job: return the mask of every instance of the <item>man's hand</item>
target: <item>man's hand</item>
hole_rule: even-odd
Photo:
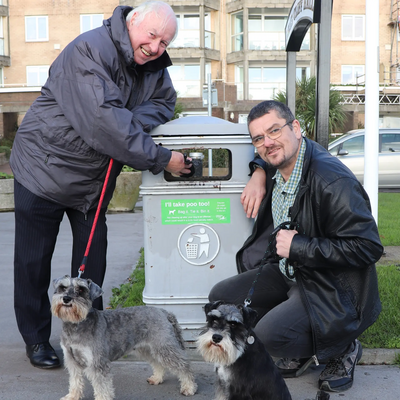
[[[165,166],[165,170],[173,174],[177,175],[181,175],[182,173],[186,174],[191,173],[190,168],[192,164],[185,164],[184,161],[184,157],[182,153],[174,151],[171,151],[172,155],[170,161],[166,167]]]
[[[264,169],[258,168],[253,172],[252,176],[243,191],[240,199],[243,206],[244,211],[246,214],[247,218],[254,218],[256,217],[261,203],[266,193],[266,175]]]
[[[283,258],[289,258],[290,248],[293,238],[298,232],[295,230],[290,230],[283,229],[279,230],[276,236],[276,251],[279,256]]]

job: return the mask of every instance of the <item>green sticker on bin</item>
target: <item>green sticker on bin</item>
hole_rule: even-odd
[[[221,199],[187,199],[161,200],[161,208],[162,224],[165,225],[180,224],[203,223],[221,224],[222,223],[230,223],[230,199],[226,198]]]

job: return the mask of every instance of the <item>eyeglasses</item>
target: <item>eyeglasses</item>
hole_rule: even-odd
[[[293,122],[293,120],[288,122],[284,125],[282,127],[273,129],[265,134],[266,135],[262,135],[252,138],[252,142],[255,147],[257,148],[261,147],[264,143],[265,139],[265,137],[267,137],[272,140],[275,140],[279,138],[282,134],[282,129]]]

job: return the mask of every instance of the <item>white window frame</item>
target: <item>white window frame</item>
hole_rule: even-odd
[[[342,15],[342,22],[341,20],[342,26],[342,41],[365,41],[365,15],[360,14],[358,15]],[[344,24],[345,26],[344,20],[348,19],[351,23],[351,30],[352,30],[351,34],[346,36],[344,30]],[[362,32],[361,36],[357,36],[356,33],[356,19],[362,19]]]
[[[231,29],[230,33],[231,39],[231,52],[242,51],[244,48],[244,42],[243,37],[244,33],[242,28],[242,31],[237,31],[237,33],[235,29],[236,27],[235,21],[237,16],[240,15],[242,16],[242,25],[244,25],[244,20],[243,22],[244,15],[243,11],[238,11],[240,12],[233,13],[230,15]]]
[[[236,64],[235,67],[235,84],[237,88],[237,100],[244,100],[244,66],[241,64]]]
[[[3,18],[4,17],[0,16],[0,55],[5,55],[4,50],[4,40],[3,23]]]
[[[267,30],[265,26],[267,18],[283,20],[286,24],[287,19],[287,15],[272,15],[268,13],[249,13],[249,20],[251,16],[259,16],[261,23],[261,31],[253,31],[249,29],[249,50],[285,50],[285,31],[284,26],[281,31],[277,31]],[[252,40],[252,36],[257,36],[257,41]],[[256,43],[260,43],[257,47]],[[249,21],[248,25],[250,25]]]
[[[50,66],[48,65],[40,65],[38,66],[26,66],[27,87],[28,86],[36,87],[43,86],[47,79]],[[29,81],[28,77],[34,74],[38,75],[37,76],[37,80],[35,82]],[[41,75],[45,73],[46,77],[41,80]]]
[[[362,69],[361,74],[358,74],[358,76],[366,74],[365,73],[365,65],[342,65],[341,68],[341,83],[344,84],[351,84],[355,85],[357,82],[357,74],[356,69]],[[351,68],[352,70],[352,74],[351,72],[352,77],[351,82],[344,82],[343,75],[343,69],[345,68]],[[365,83],[365,79],[364,79],[360,81],[362,82],[360,83]]]
[[[28,42],[40,42],[49,41],[48,16],[26,16],[25,19],[25,41]],[[28,21],[30,20],[35,20],[35,25],[36,31],[35,38],[32,39],[28,38]],[[46,32],[44,37],[39,37],[39,21],[42,19],[46,20],[45,21],[45,28]]]
[[[181,48],[190,47],[190,48],[194,47],[198,48],[200,45],[200,13],[183,12],[181,13],[175,13],[177,18],[178,26],[178,34],[176,38],[169,46],[171,48],[183,47]],[[189,17],[194,16],[198,18],[199,22],[199,26],[198,29],[185,29],[185,17]]]
[[[85,32],[99,27],[102,25],[104,18],[104,14],[81,14],[80,17],[80,33],[84,33]],[[90,28],[86,30],[84,30],[83,25],[83,18],[87,18],[88,16],[90,19]],[[101,22],[100,25],[95,23],[94,22],[94,18],[98,18],[100,17],[101,18]]]

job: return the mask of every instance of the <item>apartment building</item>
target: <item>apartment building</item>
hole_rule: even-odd
[[[174,64],[169,71],[184,108],[184,115],[197,114],[207,114],[207,107],[203,102],[203,90],[209,75],[218,95],[218,104],[213,107],[213,115],[235,122],[243,122],[252,106],[286,88],[285,24],[294,0],[167,0],[176,13],[179,27],[179,34],[168,50]],[[23,0],[0,0],[0,118],[4,122],[0,126],[21,116],[38,93],[47,76],[49,66],[66,45],[81,32],[98,26],[104,18],[108,18],[118,4],[136,7],[143,0]],[[365,21],[365,0],[333,0],[331,62],[331,83],[345,95],[345,106],[349,114],[348,130],[364,123]],[[380,0],[380,114],[382,126],[400,126],[399,83],[400,76],[398,43],[399,37],[399,0]],[[318,24],[313,24],[304,39],[301,49],[296,56],[296,77],[313,76],[316,72],[316,56]]]
[[[349,114],[348,129],[353,129],[364,125],[365,118],[365,33],[368,28],[365,23],[366,0],[356,0],[349,1],[341,0],[333,0],[331,55],[331,84],[341,91],[345,97],[345,107]],[[380,86],[379,95],[379,106],[380,127],[400,127],[400,51],[399,44],[400,0],[380,0],[379,5],[379,82]]]

